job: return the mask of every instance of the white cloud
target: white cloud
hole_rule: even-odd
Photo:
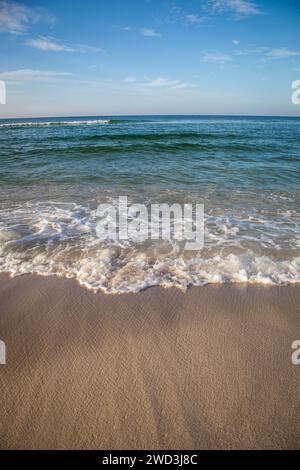
[[[298,56],[300,55],[300,53],[289,49],[287,48],[275,48],[273,49],[265,54],[265,55],[267,59],[266,60],[274,59],[278,59],[287,58]]]
[[[263,13],[260,8],[257,4],[249,0],[209,0],[208,5],[214,13],[220,13],[230,11],[236,14],[241,17],[252,15],[259,15]]]
[[[240,40],[236,39],[235,39],[232,41],[234,45],[238,46],[240,44]]]
[[[161,19],[161,24],[163,23],[170,24],[181,23],[179,24],[197,25],[204,22],[206,18],[195,13],[190,13],[192,12],[187,11],[181,7],[176,6],[172,6],[168,11],[168,13],[166,17],[162,20]]]
[[[187,88],[191,86],[188,82],[182,82],[178,83],[178,84],[171,87],[173,89],[182,89]]]
[[[129,26],[126,26],[122,28],[124,29],[122,30],[126,31],[130,31],[133,29]]]
[[[254,47],[256,48],[248,49],[239,49],[234,52],[237,56],[257,55],[266,53],[268,50],[268,48],[266,47]]]
[[[184,18],[185,18],[186,22],[190,24],[199,24],[203,19],[199,16],[195,14],[186,14]]]
[[[102,52],[101,48],[91,46],[82,44],[65,43],[53,37],[39,36],[38,38],[25,41],[25,45],[44,51],[61,52],[77,52],[81,53],[98,52]]]
[[[295,51],[284,47],[280,48],[270,48],[263,46],[259,46],[261,47],[257,47],[250,49],[243,49],[237,48],[233,53],[237,56],[247,56],[256,55],[260,56],[260,61],[264,62],[276,59],[282,59],[300,56],[300,51]]]
[[[12,71],[0,72],[0,79],[7,80],[31,81],[36,80],[45,80],[61,78],[66,77],[71,75],[70,73],[44,70],[22,69]]]
[[[143,27],[140,31],[143,36],[148,37],[159,37],[162,35],[160,34],[153,29],[144,28]]]
[[[202,58],[204,62],[216,63],[223,64],[232,60],[232,57],[229,55],[219,52],[212,52],[214,53],[209,53],[205,54]]]
[[[173,80],[163,77],[158,77],[142,85],[144,86],[152,88],[162,88],[181,89],[186,88],[191,85],[187,82],[182,82],[178,80]]]
[[[127,83],[135,83],[137,80],[135,76],[127,76],[129,77],[125,77],[124,82]]]
[[[11,34],[20,35],[26,33],[30,26],[35,23],[42,22],[52,24],[55,22],[55,17],[47,12],[46,10],[39,8],[32,8],[20,3],[12,1],[4,0],[0,0],[0,32],[6,32]]]

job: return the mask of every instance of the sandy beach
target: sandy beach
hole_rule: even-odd
[[[0,275],[0,337],[7,345],[7,364],[0,367],[0,449],[238,449],[242,448],[283,449],[300,447],[300,368],[291,363],[291,343],[300,337],[300,286],[275,287],[228,285],[193,288],[186,293],[176,289],[152,288],[138,294],[118,295],[95,294],[79,286],[76,281],[52,277],[24,276],[12,279],[7,275]]]

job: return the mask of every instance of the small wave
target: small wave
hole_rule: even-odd
[[[135,119],[110,119],[110,124],[135,124],[139,123],[144,124],[148,122],[149,123],[153,122],[152,121],[140,119],[139,120]]]

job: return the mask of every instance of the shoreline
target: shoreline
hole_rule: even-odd
[[[33,273],[14,274],[10,272],[0,272],[0,285],[3,281],[21,279],[24,277],[29,277],[34,280],[39,278],[46,279],[53,279],[64,282],[65,281],[75,283],[74,289],[82,289],[94,295],[104,295],[109,297],[120,296],[134,296],[139,295],[149,290],[156,289],[165,291],[172,290],[170,291],[176,290],[184,294],[185,294],[191,290],[200,290],[208,288],[218,288],[225,287],[241,289],[246,289],[249,287],[268,289],[299,288],[299,296],[300,294],[300,281],[291,282],[279,284],[273,283],[253,281],[233,281],[233,280],[221,282],[208,282],[202,285],[194,285],[192,284],[186,287],[179,285],[147,285],[139,290],[117,291],[105,290],[99,287],[92,287],[87,283],[75,277],[52,273],[47,273],[47,274],[32,272]]]
[[[7,364],[0,367],[0,449],[190,449],[300,449],[300,367],[291,364],[292,342],[300,337],[300,285],[270,286],[246,284],[224,284],[190,288],[186,293],[174,288],[151,287],[139,293],[117,294],[94,293],[71,279],[30,275],[12,278],[5,274],[0,274],[0,339],[6,342]]]

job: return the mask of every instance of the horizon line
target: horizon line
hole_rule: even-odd
[[[211,114],[207,113],[203,114],[195,114],[197,113],[189,114],[168,114],[170,113],[162,114],[149,114],[101,114],[65,115],[59,115],[29,116],[0,117],[0,122],[1,120],[24,119],[40,119],[71,118],[79,118],[90,117],[97,118],[128,117],[144,117],[142,116],[151,117],[214,117],[252,117],[289,118],[300,118],[300,114],[296,115],[262,114]]]

